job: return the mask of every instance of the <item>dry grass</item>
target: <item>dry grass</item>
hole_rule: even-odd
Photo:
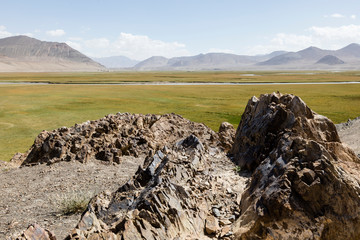
[[[78,191],[72,191],[70,192],[56,195],[56,197],[55,198],[51,200],[53,205],[55,205],[56,210],[57,214],[62,215],[70,215],[84,212],[86,209],[90,200],[95,194],[95,193],[86,192]]]
[[[106,72],[84,73],[0,73],[0,81],[7,82],[38,82],[59,83],[63,83],[67,84],[72,83],[109,83],[144,82],[225,82],[238,83],[261,82],[288,82],[292,83],[299,82],[319,82],[360,81],[360,72],[351,71],[347,72],[331,72],[317,71],[281,72],[276,71],[250,72],[216,72],[211,72]]]

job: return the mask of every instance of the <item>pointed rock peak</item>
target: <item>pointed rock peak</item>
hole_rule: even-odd
[[[242,196],[240,206],[242,215],[236,221],[234,229],[235,239],[313,239],[320,235],[322,239],[357,239],[360,235],[360,229],[356,227],[360,224],[360,216],[355,210],[360,203],[359,189],[352,186],[360,181],[358,172],[351,173],[351,169],[360,167],[360,161],[352,151],[340,143],[334,124],[328,119],[314,112],[298,97],[287,94],[273,93],[261,95],[259,99],[254,97],[248,103],[237,131],[232,151],[236,162],[244,168],[250,169],[253,173],[247,189]]]
[[[234,144],[231,152],[234,156],[235,162],[243,168],[254,170],[270,153],[277,145],[278,141],[284,136],[300,136],[314,141],[325,142],[338,142],[340,141],[334,124],[329,119],[314,112],[298,97],[290,94],[284,95],[276,93],[261,95],[258,100],[255,96],[249,100],[236,133]]]

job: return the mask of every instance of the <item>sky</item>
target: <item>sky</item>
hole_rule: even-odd
[[[333,50],[341,48],[351,43],[360,43],[360,0],[214,0],[55,0],[4,0],[1,5],[0,24],[0,38],[18,35],[25,35],[45,41],[65,42],[72,47],[91,57],[125,56],[137,60],[143,60],[152,56],[174,57],[196,55],[201,53],[222,52],[244,55],[254,55],[270,53],[277,50],[298,51],[311,46]]]

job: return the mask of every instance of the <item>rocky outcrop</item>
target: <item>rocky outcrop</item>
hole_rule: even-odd
[[[360,181],[358,173],[360,165],[359,160],[352,151],[341,144],[334,124],[328,119],[311,111],[300,98],[292,95],[284,95],[273,93],[250,99],[236,133],[235,142],[231,151],[237,164],[253,172],[249,185],[242,197],[240,206],[241,215],[234,225],[235,236],[240,239],[360,239],[359,185]]]
[[[89,161],[95,159],[111,162],[121,161],[121,155],[116,153],[147,156],[144,163],[130,180],[115,192],[105,191],[92,199],[77,225],[68,236],[66,240],[86,239],[238,239],[360,239],[360,161],[352,150],[341,144],[335,125],[329,119],[314,112],[298,96],[273,93],[250,98],[233,140],[234,128],[223,122],[217,134],[201,124],[190,122],[175,114],[163,115],[136,115],[124,114],[110,115],[100,120],[40,134],[23,164],[46,163],[65,160]]]
[[[219,141],[219,135],[201,123],[194,123],[175,114],[159,115],[145,115],[137,114],[119,113],[115,115],[108,115],[101,119],[94,121],[88,121],[70,128],[64,127],[58,129],[50,132],[44,131],[39,134],[29,152],[21,156],[16,155],[13,160],[17,160],[22,157],[22,166],[43,163],[50,164],[59,161],[67,161],[74,160],[84,162],[95,160],[105,161],[111,163],[120,163],[122,155],[129,155],[137,157],[140,155],[146,155],[164,147],[170,147],[181,138],[193,134],[210,146],[222,146],[228,149],[234,135],[230,124],[225,123],[220,135],[222,139],[227,139],[227,143],[223,144]]]
[[[122,239],[126,240],[135,239],[227,239],[234,235],[231,225],[239,216],[239,206],[241,193],[245,186],[246,177],[240,176],[234,169],[234,164],[217,148],[212,148],[205,145],[195,135],[189,135],[188,137],[175,143],[170,149],[166,147],[145,159],[144,167],[140,167],[133,178],[115,192],[110,194],[103,193],[92,199],[87,210],[83,215],[78,225],[66,239]]]

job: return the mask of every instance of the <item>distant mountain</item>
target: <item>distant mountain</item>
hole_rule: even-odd
[[[153,56],[135,65],[134,68],[136,70],[147,70],[160,69],[167,65],[169,59],[159,56]]]
[[[135,65],[132,69],[139,71],[166,71],[177,70],[181,71],[224,70],[281,70],[285,69],[294,70],[303,70],[312,69],[316,70],[327,69],[360,69],[360,45],[354,43],[335,51],[333,50],[325,50],[315,47],[310,47],[296,52],[276,51],[269,54],[253,56],[229,54],[225,53],[215,53],[201,54],[193,56],[167,58],[159,56],[149,58]]]
[[[356,43],[353,43],[349,45],[336,51],[336,55],[340,57],[352,58],[360,58],[360,45]]]
[[[138,63],[141,61],[134,60],[124,56],[113,56],[109,57],[95,58],[92,59],[108,68],[128,68],[133,67]]]
[[[191,56],[170,58],[170,59],[158,56],[156,57],[152,57],[141,62],[134,66],[134,70],[229,70],[238,68],[240,66],[244,67],[252,65],[258,62],[259,60],[268,58],[268,55],[258,56],[253,56],[239,55],[224,53],[208,53],[206,54],[200,54],[195,56]]]
[[[310,47],[300,51],[296,52],[291,52],[279,55],[275,57],[269,59],[269,60],[257,63],[258,66],[268,66],[268,68],[279,69],[319,69],[319,64],[321,63],[326,65],[333,66],[343,64],[340,68],[349,69],[360,69],[360,45],[355,43],[351,44],[338,50],[325,50],[318,48],[314,47]]]
[[[316,61],[326,55],[331,54],[331,51],[327,50],[323,50],[319,48],[314,47],[310,47],[303,50],[296,52],[290,52],[282,54],[279,55],[269,59],[269,60],[262,62],[259,63],[259,65],[284,65],[302,61]]]
[[[64,43],[50,42],[41,41],[36,39],[25,36],[15,36],[11,37],[0,39],[0,71],[5,71],[12,72],[17,71],[21,72],[34,71],[99,71],[106,69],[102,65],[94,61],[88,57]]]
[[[318,64],[336,65],[341,64],[343,64],[346,63],[337,57],[332,55],[326,55],[316,62]]]

